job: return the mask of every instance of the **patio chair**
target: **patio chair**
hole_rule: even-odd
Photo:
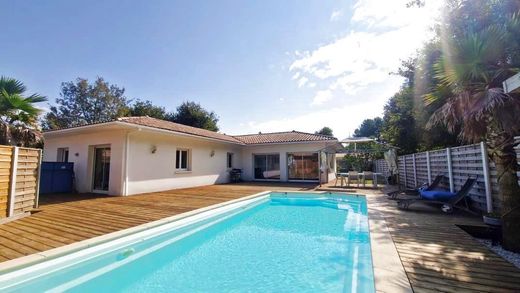
[[[397,202],[398,208],[403,209],[409,209],[409,206],[413,204],[418,202],[422,202],[442,205],[441,210],[446,213],[451,213],[453,210],[455,208],[466,211],[470,213],[475,214],[475,212],[471,211],[469,205],[468,194],[478,179],[469,177],[461,188],[457,193],[453,193],[448,191],[438,190],[421,190],[419,198],[406,199],[402,199]]]
[[[362,183],[363,187],[366,187],[366,181],[368,180],[372,180],[372,184],[374,184],[373,172],[369,171],[364,171],[363,174],[362,179]]]
[[[428,191],[441,189],[439,187],[443,179],[448,179],[443,175],[437,175],[431,184],[425,183],[415,189],[410,189],[400,190],[394,191],[387,193],[388,198],[391,199],[396,199],[400,195],[410,195],[419,196],[419,192],[422,190]]]
[[[356,181],[357,185],[358,188],[360,184],[360,177],[358,172],[352,172],[352,171],[348,173],[347,180],[347,184],[350,188],[350,185],[351,181]]]

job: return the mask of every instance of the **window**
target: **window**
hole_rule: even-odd
[[[58,148],[57,151],[57,162],[68,162],[69,153],[69,149],[67,148]]]
[[[280,180],[280,154],[256,154],[253,156],[254,166],[254,178],[261,180]]]
[[[288,180],[319,180],[319,169],[320,165],[319,160],[319,153],[304,152],[299,153],[288,153]]]
[[[184,171],[188,171],[190,170],[189,161],[189,150],[185,149],[179,149],[177,150],[176,151],[176,170]]]
[[[231,168],[229,169],[233,168],[233,153],[227,153],[227,168]]]

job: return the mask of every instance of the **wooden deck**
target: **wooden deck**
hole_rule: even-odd
[[[434,208],[419,204],[409,207],[414,211],[403,211],[396,209],[394,201],[386,199],[384,195],[375,198],[371,204],[384,211],[386,222],[410,282],[415,292],[520,292],[520,270],[476,241],[456,225],[482,225],[482,220],[461,215],[447,215]]]
[[[315,186],[307,185],[279,184],[250,184],[219,185],[177,190],[126,197],[111,197],[91,195],[46,196],[41,199],[41,211],[28,217],[0,225],[0,262],[131,227],[187,211],[268,190],[312,190]],[[414,211],[401,211],[395,208],[395,202],[389,200],[377,190],[356,191],[368,195],[369,209],[376,209],[382,212],[410,282],[415,292],[520,292],[520,270],[515,267],[481,245],[455,224],[476,225],[480,223],[478,219],[460,215],[446,215],[427,206],[417,205]]]

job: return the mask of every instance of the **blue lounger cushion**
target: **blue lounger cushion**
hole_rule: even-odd
[[[422,190],[421,192],[420,190],[421,197],[426,199],[440,201],[445,201],[450,199],[455,196],[456,196],[456,194],[449,191],[441,190],[434,190],[428,191]]]

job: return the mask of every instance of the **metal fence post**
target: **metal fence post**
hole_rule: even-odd
[[[482,160],[485,189],[486,200],[487,210],[488,213],[492,213],[493,211],[492,194],[490,181],[489,164],[487,149],[485,143],[482,141],[480,145]]]
[[[16,193],[16,184],[17,174],[18,156],[19,148],[17,147],[13,147],[12,151],[11,166],[10,182],[9,193],[9,204],[8,217],[10,217],[14,216],[14,208]]]
[[[450,188],[450,192],[454,193],[454,182],[452,166],[451,152],[450,148],[447,148],[446,151],[447,160],[448,170],[449,182]]]
[[[417,173],[416,162],[416,158],[415,154],[416,153],[412,154],[413,163],[414,179],[414,184],[415,184],[414,188],[417,187]]]
[[[429,151],[426,151],[426,159],[427,169],[428,183],[431,184],[432,182],[431,170],[430,161]]]
[[[404,187],[407,188],[407,172],[406,159],[406,155],[404,155],[403,157],[402,155],[404,167]]]

